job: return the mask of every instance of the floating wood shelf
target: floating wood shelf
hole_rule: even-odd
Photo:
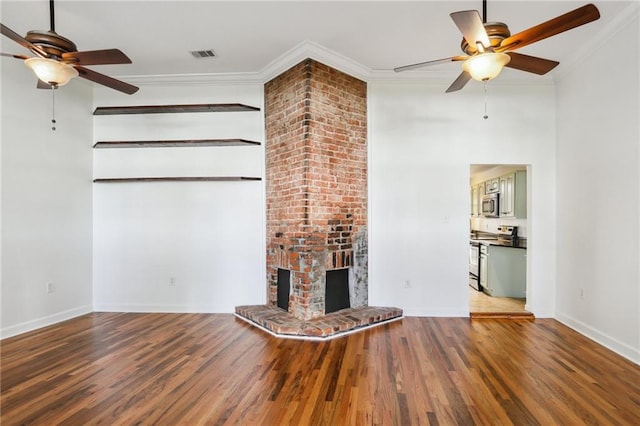
[[[230,176],[232,177],[143,177],[121,178],[97,178],[92,181],[95,183],[114,183],[137,182],[196,182],[219,181],[259,181],[263,178],[258,177]]]
[[[148,141],[100,141],[95,143],[93,147],[96,148],[125,148],[148,147],[193,147],[246,146],[258,146],[262,144],[260,142],[243,139],[198,139],[196,140],[170,140]]]
[[[260,108],[238,103],[232,103],[230,104],[198,104],[176,105],[160,105],[138,106],[121,106],[97,107],[94,111],[93,115],[119,115],[142,114],[169,113],[185,113],[208,112],[231,112],[254,111],[260,111]]]

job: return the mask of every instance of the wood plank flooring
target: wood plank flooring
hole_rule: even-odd
[[[467,318],[421,318],[411,317],[326,342],[277,339],[229,314],[163,314],[95,313],[2,341],[1,376],[1,424],[72,425],[156,425],[235,424],[248,425],[525,425],[640,425],[640,367],[596,344],[554,320],[517,321],[493,320],[472,321]]]
[[[502,297],[493,297],[469,287],[469,302],[470,312],[525,312],[525,305],[526,299]]]
[[[525,310],[526,299],[522,298],[493,297],[469,287],[469,298],[470,318],[475,319],[498,318],[522,320],[533,320],[535,315]]]

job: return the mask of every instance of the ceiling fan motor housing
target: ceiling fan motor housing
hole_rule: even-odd
[[[78,50],[75,44],[70,40],[52,31],[37,31],[29,31],[24,38],[31,43],[39,47],[48,54],[56,57],[60,59],[63,53],[74,52]]]
[[[484,24],[485,30],[489,39],[490,43],[490,48],[492,49],[499,46],[502,41],[503,40],[511,35],[510,31],[507,25],[503,23],[499,22],[490,22]],[[475,55],[478,51],[476,45],[472,46],[467,43],[466,39],[463,38],[461,44],[461,48],[463,52],[470,56]]]

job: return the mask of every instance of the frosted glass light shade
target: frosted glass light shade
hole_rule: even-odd
[[[71,66],[51,59],[35,57],[33,58],[25,59],[25,65],[32,69],[39,79],[43,82],[54,85],[61,86],[67,84],[70,80],[78,75],[78,71]]]
[[[481,81],[487,81],[497,77],[505,65],[508,64],[511,59],[509,55],[503,53],[487,52],[488,53],[479,54],[468,59],[462,64],[463,70],[469,73],[474,80]]]

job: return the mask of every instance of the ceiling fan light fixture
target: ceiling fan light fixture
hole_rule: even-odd
[[[79,75],[78,71],[73,67],[69,65],[52,59],[35,57],[34,58],[25,59],[25,65],[32,69],[38,78],[43,82],[57,86],[62,86],[68,83],[73,78]]]
[[[498,76],[505,65],[509,63],[511,57],[505,53],[487,52],[473,56],[465,61],[462,65],[463,70],[469,73],[474,80],[479,81],[488,81]]]

